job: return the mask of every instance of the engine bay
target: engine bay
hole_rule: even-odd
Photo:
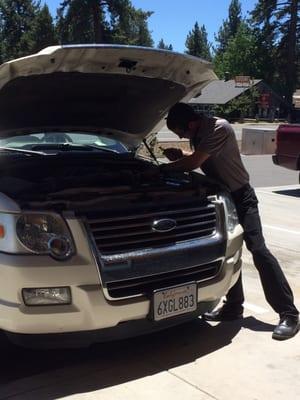
[[[201,174],[161,174],[157,165],[147,160],[135,158],[133,154],[114,155],[109,154],[101,155],[59,154],[43,157],[27,157],[23,155],[15,155],[2,154],[0,162],[1,173],[0,180],[0,191],[15,200],[22,209],[66,211],[66,210],[87,211],[91,208],[111,208],[129,205],[136,203],[145,203],[171,201],[194,197],[203,198],[216,193],[217,185]]]

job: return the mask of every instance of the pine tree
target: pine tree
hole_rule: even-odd
[[[206,59],[207,60],[211,60],[211,57],[210,46],[208,42],[206,29],[204,25],[200,28],[198,22],[196,22],[193,29],[189,33],[186,39],[186,41],[185,45],[187,49],[186,52],[188,54]]]
[[[151,35],[148,29],[147,20],[152,13],[143,11],[139,9],[138,10],[133,7],[130,0],[64,0],[57,12],[57,29],[59,33],[60,41],[64,43],[112,43],[131,44],[149,46],[153,45]]]
[[[133,16],[134,14],[133,23],[134,21],[131,31],[132,36],[133,44],[140,46],[153,47],[154,43],[151,36],[150,32],[149,32],[147,20],[148,18],[152,13],[153,12],[145,12],[140,9],[136,10],[133,9]]]
[[[224,78],[226,73],[229,72],[230,76],[233,77],[237,75],[245,75],[253,77],[261,77],[263,66],[260,59],[255,56],[258,52],[258,41],[253,31],[246,22],[242,22],[239,26],[238,30],[233,38],[229,40],[226,50],[221,54],[217,55],[214,60],[215,71],[220,78]]]
[[[113,43],[153,47],[153,41],[148,28],[148,19],[152,14],[152,12],[134,8],[129,0],[122,0],[121,2],[116,4],[117,6],[112,7],[111,11],[109,28],[110,34],[107,40]]]
[[[51,14],[47,5],[44,5],[37,13],[33,21],[30,31],[26,33],[28,40],[31,52],[34,53],[39,51],[44,48],[48,46],[54,45],[58,43],[55,31],[55,28]]]
[[[275,59],[273,62],[275,68],[274,75],[281,84],[282,88],[282,92],[285,96],[286,101],[291,105],[292,103],[292,96],[297,84],[297,65],[299,65],[299,55],[297,51],[297,44],[300,40],[300,2],[297,0],[259,0],[255,8],[251,14],[252,20],[256,27],[262,31],[261,42],[267,47],[271,42],[274,48]]]
[[[0,7],[1,35],[2,42],[1,51],[2,62],[30,54],[32,44],[29,39],[28,34],[34,22],[35,17],[38,10],[38,4],[31,0],[0,0]]]
[[[162,39],[161,39],[158,44],[157,48],[161,49],[168,50],[172,51],[173,49],[173,48],[172,44],[169,45],[165,44],[164,40]]]
[[[215,39],[218,44],[215,50],[216,54],[222,54],[226,49],[230,39],[231,39],[235,36],[242,21],[241,10],[241,5],[239,0],[232,0],[229,6],[228,15],[228,19],[224,20],[222,25],[218,33],[215,37]]]
[[[105,15],[104,4],[96,0],[64,0],[61,4],[57,11],[57,30],[61,43],[65,44],[80,43],[101,43],[106,41],[106,34],[107,26],[104,15]]]

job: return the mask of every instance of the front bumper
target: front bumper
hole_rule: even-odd
[[[117,340],[154,333],[184,323],[191,321],[208,311],[211,311],[217,305],[218,300],[213,301],[198,303],[198,307],[195,312],[157,322],[147,318],[143,319],[122,322],[117,325],[118,326],[87,331],[45,334],[25,334],[5,332],[9,340],[13,343],[20,346],[39,349],[40,348],[78,348],[87,347],[95,343],[100,343]]]
[[[228,237],[225,257],[221,272],[218,276],[209,281],[198,283],[198,310],[194,313],[183,316],[171,318],[158,323],[149,319],[151,304],[151,299],[145,296],[112,301],[105,296],[99,274],[97,264],[85,235],[84,230],[80,229],[79,222],[73,221],[72,230],[77,250],[77,255],[63,264],[47,256],[29,256],[1,254],[0,259],[1,280],[0,285],[0,327],[14,342],[25,343],[38,335],[42,341],[47,338],[45,347],[49,347],[49,337],[57,348],[62,336],[67,337],[73,348],[73,338],[80,338],[89,345],[93,342],[137,335],[158,330],[184,322],[212,309],[219,300],[237,280],[240,272],[241,262],[234,257],[241,248],[242,244],[242,230],[239,225],[233,234]],[[73,300],[72,305],[28,307],[23,303],[21,292],[23,287],[56,287],[59,286],[70,286]],[[62,346],[65,347],[65,340],[62,340]]]

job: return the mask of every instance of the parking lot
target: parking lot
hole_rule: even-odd
[[[300,398],[300,334],[288,341],[280,342],[272,340],[271,335],[278,318],[265,301],[256,271],[253,267],[248,252],[244,249],[243,262],[243,271],[246,299],[244,320],[224,323],[208,323],[199,318],[193,322],[163,332],[128,340],[97,345],[87,349],[43,351],[21,349],[8,344],[1,350],[0,399],[26,400],[59,399],[151,399],[156,398],[173,399],[264,400],[268,398],[275,400],[283,399],[295,400]],[[296,173],[272,166],[269,156],[250,156],[244,160],[252,176],[252,182],[257,189],[266,240],[271,250],[279,259],[294,291],[297,306],[300,307],[300,272],[299,268],[300,250],[300,217],[299,212],[300,190],[299,185],[282,185],[297,181]],[[268,180],[279,184],[262,188],[261,171],[267,171]]]

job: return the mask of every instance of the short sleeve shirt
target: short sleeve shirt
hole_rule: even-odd
[[[204,117],[202,125],[190,143],[193,149],[203,151],[211,156],[203,163],[201,168],[205,174],[222,182],[232,192],[239,189],[246,184],[249,183],[249,175],[242,162],[239,150],[234,131],[229,122],[223,119]]]

